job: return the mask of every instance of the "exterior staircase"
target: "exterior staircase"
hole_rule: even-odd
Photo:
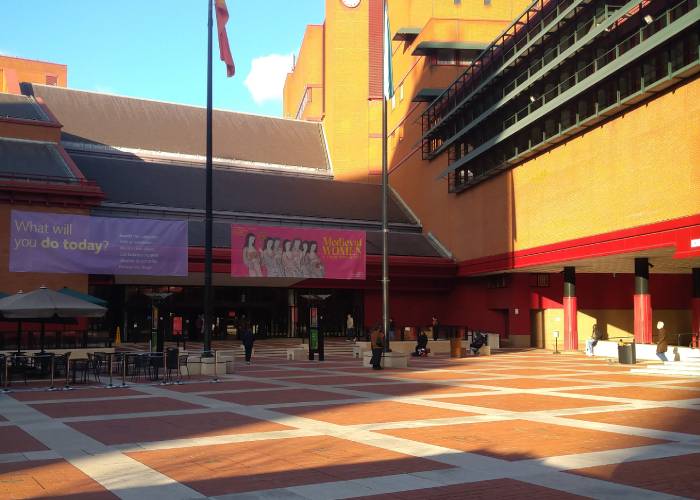
[[[700,352],[697,356],[689,357],[682,361],[669,361],[656,365],[649,365],[644,368],[635,368],[630,371],[634,373],[670,375],[675,375],[695,377],[700,378]]]

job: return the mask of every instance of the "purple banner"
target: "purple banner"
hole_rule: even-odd
[[[188,234],[186,221],[112,218],[33,212],[11,211],[10,272],[31,272],[134,275],[185,276],[188,272]]]

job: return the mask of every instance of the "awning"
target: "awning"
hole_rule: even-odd
[[[430,55],[442,50],[458,50],[464,52],[472,52],[474,59],[489,45],[485,43],[473,42],[463,42],[453,41],[449,42],[445,41],[423,41],[418,44],[412,53],[415,56],[421,56]]]
[[[402,27],[396,32],[392,38],[393,41],[399,41],[410,42],[414,40],[420,33],[421,29],[420,27]]]
[[[444,89],[428,88],[421,89],[413,98],[411,102],[431,102],[441,95],[444,91]]]
[[[101,306],[105,307],[109,304],[107,301],[91,295],[87,294],[65,287],[61,288],[58,292],[72,297],[92,303]]]

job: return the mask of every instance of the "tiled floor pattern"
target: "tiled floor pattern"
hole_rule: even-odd
[[[630,374],[629,368],[577,355],[555,355],[534,351],[501,351],[489,357],[454,359],[439,357],[411,360],[411,369],[374,372],[360,366],[360,361],[337,357],[324,363],[265,359],[250,366],[239,366],[219,384],[200,379],[183,385],[132,384],[128,389],[83,388],[70,391],[47,392],[42,388],[0,395],[0,498],[77,498],[178,499],[201,498],[233,499],[384,498],[391,499],[534,498],[698,498],[700,487],[700,384],[696,379]]]

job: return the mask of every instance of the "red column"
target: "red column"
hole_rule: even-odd
[[[691,332],[694,334],[692,340],[692,346],[696,348],[700,348],[700,268],[693,268],[692,273],[692,280],[693,292],[691,300],[691,313],[692,323]]]
[[[649,275],[649,264],[647,258],[635,258],[635,284],[634,307],[634,335],[636,343],[644,343],[648,344],[652,343],[652,315],[651,298],[648,287]]]
[[[564,291],[563,295],[564,319],[564,350],[578,350],[577,314],[577,299],[575,289],[575,267],[564,267]]]

